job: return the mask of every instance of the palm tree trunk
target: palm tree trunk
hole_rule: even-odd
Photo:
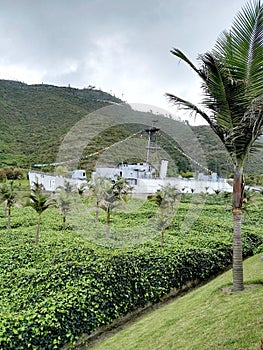
[[[110,226],[110,211],[111,210],[107,209],[107,213],[106,224],[106,236],[107,240],[109,238]]]
[[[163,249],[164,243],[164,229],[162,229],[161,232],[161,243],[160,245]]]
[[[39,236],[40,226],[41,216],[39,213],[38,218],[37,226],[36,230],[35,243],[36,244],[38,244]]]
[[[66,228],[66,216],[67,215],[63,214],[62,221],[62,230],[64,231]]]
[[[242,206],[244,191],[244,187],[243,168],[238,169],[236,166],[234,170],[233,193],[233,202],[232,200],[233,206],[233,240],[233,284],[232,291],[241,291],[244,289],[243,276],[243,267],[242,246],[241,233],[242,211]]]
[[[99,203],[97,200],[96,207],[95,221],[96,222],[98,222],[98,218],[99,208]]]
[[[11,209],[12,208],[8,207],[8,215],[7,228],[10,229],[11,229]]]
[[[7,218],[7,205],[6,207],[5,203],[3,203],[4,217]]]

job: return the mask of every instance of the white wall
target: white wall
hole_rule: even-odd
[[[207,193],[211,194],[215,193],[215,190],[219,190],[221,192],[232,192],[232,187],[225,181],[217,181],[219,182],[211,181],[201,181],[192,179],[186,180],[188,179],[172,178],[168,178],[164,179],[137,179],[137,185],[133,187],[133,193],[141,193],[152,194],[154,193],[163,186],[169,184],[176,187],[180,192],[191,193],[191,189],[193,189],[195,193]]]

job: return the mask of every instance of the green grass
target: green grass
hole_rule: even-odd
[[[244,278],[246,285],[245,292],[233,294],[220,290],[225,286],[230,285],[232,280],[231,271],[226,272],[207,284],[145,316],[108,339],[92,348],[94,350],[111,350],[119,349],[126,350],[140,349],[169,350],[173,349],[180,350],[218,350],[226,349],[233,350],[253,350],[260,349],[260,341],[263,337],[263,315],[262,311],[263,299],[263,263],[259,254],[245,261],[244,266]]]

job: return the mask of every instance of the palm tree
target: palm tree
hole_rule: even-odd
[[[262,133],[263,117],[263,7],[260,1],[251,1],[246,4],[236,17],[229,32],[224,31],[218,39],[213,50],[204,54],[199,57],[201,64],[199,69],[191,62],[183,52],[178,49],[172,49],[171,53],[189,65],[201,79],[204,95],[204,99],[201,107],[172,94],[167,94],[168,98],[176,105],[181,106],[203,117],[223,143],[233,162],[234,172],[232,201],[233,215],[233,291],[243,290],[243,267],[241,233],[241,224],[242,204],[244,196],[244,163],[250,152],[256,149],[256,141]]]
[[[34,182],[34,186],[29,196],[29,200],[26,206],[30,206],[37,212],[38,216],[36,231],[35,239],[35,243],[37,244],[39,239],[39,235],[41,219],[41,214],[47,209],[51,206],[55,204],[55,201],[51,199],[49,195],[43,193],[42,190],[42,185],[37,182]]]
[[[13,181],[9,181],[11,182],[5,183],[0,187],[0,195],[1,201],[6,203],[7,213],[7,228],[10,229],[11,227],[11,209],[14,205],[16,201],[17,193],[17,187],[15,186]]]
[[[163,247],[164,243],[164,232],[167,227],[168,227],[174,216],[175,210],[175,204],[177,200],[179,193],[179,192],[175,187],[168,184],[169,185],[162,186],[160,190],[157,190],[156,194],[149,199],[154,202],[158,207],[159,211],[157,215],[157,225],[159,230],[161,234],[161,241],[160,246]]]
[[[57,198],[57,203],[60,209],[62,217],[62,230],[64,231],[66,228],[66,221],[67,213],[69,212],[70,208],[71,200],[71,196],[74,189],[72,185],[67,181],[65,181],[64,184],[64,186],[60,186],[58,189]]]
[[[127,181],[123,178],[116,178],[118,179],[112,181],[110,180],[104,179],[104,182],[100,185],[102,185],[102,197],[100,202],[99,205],[106,213],[106,238],[109,238],[110,226],[110,222],[112,210],[117,207],[120,202],[128,200],[127,199],[128,195],[130,192],[131,188]]]
[[[104,197],[105,187],[105,179],[101,177],[97,176],[98,177],[94,177],[92,181],[89,182],[88,187],[91,191],[95,199],[96,203],[96,207],[95,222],[98,222],[98,216],[100,205]]]

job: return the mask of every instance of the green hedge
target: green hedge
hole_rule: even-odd
[[[84,333],[92,333],[100,326],[109,324],[115,319],[145,305],[150,302],[157,302],[174,288],[180,288],[189,281],[204,280],[228,267],[231,263],[232,257],[232,245],[228,243],[223,244],[215,241],[212,247],[200,249],[188,247],[167,247],[163,249],[151,246],[145,246],[129,252],[100,251],[81,246],[78,241],[69,248],[43,245],[35,246],[28,244],[13,246],[12,250],[2,249],[0,257],[0,271],[2,276],[0,302],[1,315],[0,328],[0,349],[56,349],[68,342],[72,342]],[[244,239],[244,255],[250,255],[255,247],[263,243],[262,237],[252,234],[245,234]]]

